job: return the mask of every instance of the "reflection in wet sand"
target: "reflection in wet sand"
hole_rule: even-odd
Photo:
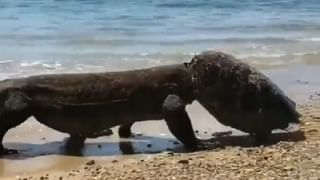
[[[71,154],[74,156],[68,156],[64,155],[65,151],[51,151],[52,154],[40,155],[42,154],[32,154],[33,157],[28,156],[31,152],[26,151],[19,155],[15,156],[8,156],[3,158],[0,162],[0,172],[2,176],[12,175],[16,174],[23,175],[41,171],[67,171],[73,169],[80,168],[81,164],[84,164],[89,158],[97,161],[110,160],[117,154],[114,150],[117,149],[119,153],[126,154],[157,153],[161,151],[166,151],[158,146],[152,148],[148,147],[150,141],[123,140],[125,141],[110,143],[102,143],[88,142],[83,148],[76,152],[77,153],[82,150],[82,154]],[[255,139],[247,135],[239,135],[235,136],[226,133],[225,135],[221,135],[207,140],[203,140],[203,143],[206,144],[206,149],[211,149],[224,148],[228,146],[232,146],[251,147],[256,145],[254,140]],[[303,132],[297,130],[292,132],[278,133],[274,134],[271,138],[270,145],[281,141],[300,141],[305,139]],[[181,145],[176,145],[174,140],[148,137],[146,136],[141,139],[151,139],[153,144],[162,145],[167,145],[161,147],[170,147],[171,151],[176,152],[185,152]],[[32,149],[40,149],[39,152],[49,148],[45,146],[50,146],[51,148],[56,150],[65,148],[65,143],[48,143],[40,145],[38,144],[21,144],[16,146],[33,146]]]

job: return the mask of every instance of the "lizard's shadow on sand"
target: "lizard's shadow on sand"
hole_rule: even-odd
[[[183,146],[174,139],[170,138],[143,136],[142,136],[131,139],[124,139],[119,142],[87,142],[84,144],[78,144],[69,140],[49,142],[41,144],[21,143],[6,143],[6,146],[13,147],[19,149],[21,149],[19,154],[3,156],[3,158],[15,160],[47,155],[61,155],[84,156],[109,156],[125,154],[152,154],[167,151],[185,153],[187,153]],[[241,147],[253,147],[257,146],[253,137],[246,135],[237,136],[229,135],[225,135],[223,133],[208,140],[203,140],[206,150],[222,149],[228,146]],[[287,141],[296,142],[305,140],[304,132],[297,130],[299,131],[276,133],[271,136],[268,145],[276,144],[281,141]]]

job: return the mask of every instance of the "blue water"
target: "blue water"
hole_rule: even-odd
[[[25,74],[37,72],[77,70],[81,71],[123,69],[186,61],[195,53],[209,49],[221,50],[230,53],[253,64],[269,66],[283,64],[302,63],[317,63],[320,51],[320,0],[314,0],[175,0],[0,0],[0,67],[1,73],[6,75]]]

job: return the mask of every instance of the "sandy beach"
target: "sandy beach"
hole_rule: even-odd
[[[264,147],[255,147],[253,139],[245,134],[220,124],[195,102],[187,108],[192,120],[193,125],[198,137],[204,139],[215,138],[208,143],[208,150],[189,153],[184,152],[182,145],[175,140],[162,121],[143,122],[135,125],[133,130],[138,134],[132,140],[118,138],[115,127],[113,136],[87,140],[84,148],[75,155],[68,154],[64,149],[66,135],[47,128],[39,124],[32,119],[9,132],[5,139],[5,146],[16,148],[21,150],[19,155],[6,156],[0,159],[0,179],[156,179],[193,179],[319,179],[320,175],[320,137],[320,80],[316,78],[320,75],[319,67],[304,65],[265,70],[264,72],[276,82],[291,97],[298,103],[298,109],[303,115],[301,127],[288,132],[282,131],[277,132],[271,139],[274,144]],[[217,136],[216,132],[224,132],[232,130],[232,135]]]

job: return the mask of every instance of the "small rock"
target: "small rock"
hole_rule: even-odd
[[[174,152],[168,152],[167,155],[169,155],[173,156],[174,154]]]
[[[176,145],[181,144],[177,141],[174,141],[173,144]]]
[[[310,129],[305,132],[311,133],[314,133],[318,132],[318,129]]]
[[[102,146],[101,145],[101,144],[98,144],[97,146],[100,150]]]
[[[117,160],[112,160],[112,163],[117,163],[119,161]]]
[[[288,171],[294,170],[294,167],[289,165],[289,166],[284,167],[285,170]]]
[[[149,148],[152,147],[152,144],[147,144],[148,149]]]
[[[178,163],[183,164],[189,164],[189,161],[187,160],[179,160]]]
[[[95,161],[93,160],[91,160],[87,162],[86,165],[94,165],[95,163]]]

